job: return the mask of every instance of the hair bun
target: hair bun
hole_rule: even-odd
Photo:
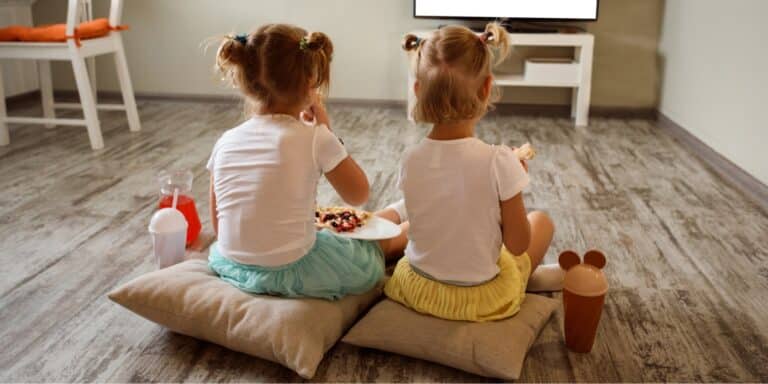
[[[246,47],[232,36],[226,36],[219,48],[217,55],[217,59],[218,65],[223,67],[229,65],[241,65],[244,61]]]
[[[318,50],[322,49],[327,46],[330,42],[328,36],[321,32],[311,32],[307,37],[307,47],[311,50]]]
[[[502,25],[497,22],[491,22],[486,25],[485,32],[479,37],[489,46],[498,49],[496,60],[497,64],[504,60],[509,54],[509,39],[507,30]]]
[[[500,44],[501,40],[506,40],[507,31],[502,25],[497,22],[492,22],[487,24],[484,33],[485,38],[486,42],[491,43],[494,45]]]
[[[415,35],[411,34],[408,34],[404,36],[402,44],[402,49],[406,51],[411,51],[415,50],[421,45],[422,39]]]
[[[325,34],[321,32],[310,32],[306,37],[306,44],[307,49],[311,52],[316,52],[324,54],[329,60],[332,56],[333,52],[333,45],[329,37]]]

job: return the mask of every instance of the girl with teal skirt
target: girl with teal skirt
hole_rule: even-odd
[[[250,109],[248,120],[224,133],[215,144],[207,166],[211,174],[210,202],[212,220],[218,239],[210,248],[209,267],[224,280],[245,292],[293,297],[311,297],[334,300],[349,294],[361,294],[375,287],[384,275],[384,259],[389,255],[401,255],[406,243],[405,230],[398,238],[375,242],[343,238],[327,230],[318,232],[315,227],[315,205],[318,180],[324,175],[346,204],[361,205],[367,201],[369,185],[365,174],[346,151],[342,143],[331,131],[328,116],[319,94],[328,89],[333,46],[327,35],[284,24],[269,24],[249,34],[227,36],[217,51],[217,67],[225,79],[242,92]]]
[[[374,287],[382,277],[384,272],[383,254],[381,249],[376,242],[349,239],[338,236],[326,230],[317,233],[317,239],[311,250],[303,257],[289,264],[273,267],[267,267],[238,263],[222,255],[215,244],[210,249],[209,266],[224,280],[244,291],[259,294],[270,294],[291,297],[314,297],[335,300],[349,294],[362,294]]]

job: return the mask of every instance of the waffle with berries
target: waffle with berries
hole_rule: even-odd
[[[346,207],[331,207],[323,208],[317,207],[315,213],[315,225],[319,228],[328,228],[338,233],[353,232],[358,228],[364,226],[371,214],[368,212]]]

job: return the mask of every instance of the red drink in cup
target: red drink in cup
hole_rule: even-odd
[[[176,208],[182,213],[188,224],[186,239],[186,245],[188,246],[194,242],[198,237],[201,230],[201,224],[194,200],[191,194],[191,189],[193,180],[193,176],[191,172],[187,170],[178,170],[176,171],[162,171],[158,176],[158,181],[160,185],[160,200],[158,206],[159,209],[172,207],[174,190],[178,188],[178,200]]]

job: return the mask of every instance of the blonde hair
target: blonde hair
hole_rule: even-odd
[[[252,104],[270,106],[279,103],[287,105],[296,105],[306,101],[310,89],[317,88],[326,93],[330,83],[330,63],[332,58],[333,46],[330,39],[322,32],[307,33],[304,29],[295,26],[283,24],[268,24],[247,35],[227,36],[218,48],[216,63],[216,68],[233,87],[240,89]]]
[[[495,88],[490,101],[484,98],[481,91],[484,82],[491,73],[492,67],[502,61],[509,54],[508,33],[499,23],[489,23],[479,36],[464,26],[447,26],[439,29],[429,38],[421,39],[411,34],[404,36],[403,49],[411,54],[413,71],[418,82],[417,99],[413,113],[416,121],[432,123],[443,123],[480,117],[491,107],[490,102],[496,101],[499,95]]]

